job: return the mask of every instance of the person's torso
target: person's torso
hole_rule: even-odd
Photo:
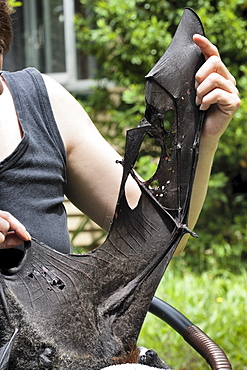
[[[9,115],[0,114],[2,143],[6,137],[5,146],[0,152],[0,209],[7,211],[14,215],[19,221],[23,223],[31,235],[40,241],[64,253],[70,252],[70,244],[67,223],[66,213],[63,205],[64,193],[66,182],[66,155],[63,143],[55,121],[46,88],[41,74],[32,68],[12,73],[3,71],[2,75],[7,84],[13,99],[14,104],[11,105],[11,99],[7,98]],[[8,132],[8,117],[10,122],[10,132]],[[6,123],[6,129],[4,129],[4,119]],[[1,110],[6,107],[2,106]]]

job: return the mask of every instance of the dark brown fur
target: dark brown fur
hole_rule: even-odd
[[[4,0],[0,0],[0,52],[2,53],[6,53],[9,49],[12,39],[12,32],[11,19],[10,14],[14,11],[6,4],[8,3]]]
[[[114,365],[120,364],[133,363],[137,363],[139,356],[139,351],[138,347],[134,344],[132,344],[127,352],[125,352],[118,357],[114,357],[111,359]]]

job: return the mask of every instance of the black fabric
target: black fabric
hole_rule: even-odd
[[[69,253],[71,248],[67,226],[66,212],[62,203],[64,199],[64,190],[66,183],[66,158],[65,149],[57,126],[54,117],[45,85],[41,74],[35,68],[30,68],[12,73],[2,71],[2,75],[7,83],[12,94],[17,114],[23,133],[22,140],[14,151],[0,163],[0,209],[12,213],[19,221],[23,223],[31,235],[55,249],[63,253]]]

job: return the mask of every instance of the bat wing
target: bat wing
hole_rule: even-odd
[[[180,223],[187,223],[188,209],[197,159],[199,145],[199,141],[204,115],[195,104],[196,93],[195,88],[195,75],[199,68],[205,60],[199,48],[193,41],[192,37],[195,33],[204,34],[200,20],[191,9],[186,9],[172,41],[165,53],[146,77],[147,81],[146,88],[146,110],[145,117],[147,121],[151,123],[154,137],[162,137],[165,142],[160,162],[160,169],[156,174],[154,180],[157,180],[164,188],[164,195],[162,199],[162,204],[168,209],[173,210]],[[173,112],[174,120],[168,131],[164,126],[164,121],[166,114],[171,111]],[[172,142],[170,149],[167,144]]]
[[[7,343],[15,328],[19,328],[9,361],[9,369],[74,369],[97,370],[115,363],[133,362],[137,361],[135,345],[143,322],[153,296],[167,266],[182,236],[189,231],[187,224],[188,209],[198,153],[199,140],[203,119],[203,115],[195,105],[194,74],[204,60],[200,52],[191,39],[194,33],[203,34],[202,25],[193,11],[186,9],[173,40],[162,58],[146,77],[147,81],[145,117],[138,127],[127,132],[125,156],[123,162],[123,177],[115,214],[110,232],[105,242],[93,252],[83,255],[63,255],[34,240],[29,243],[19,264],[11,265],[14,251],[4,253],[1,257],[1,271],[4,281],[3,287],[5,299],[8,304],[9,320],[2,309],[0,326]],[[133,210],[129,207],[125,193],[126,178],[131,175],[135,178],[133,168],[145,135],[151,136],[158,142],[161,152],[160,161],[156,172],[150,181],[142,182],[136,179],[141,190],[141,196],[137,205]],[[170,130],[166,130],[163,123],[166,111],[174,110],[174,121]],[[154,179],[158,185],[154,188],[149,188]]]

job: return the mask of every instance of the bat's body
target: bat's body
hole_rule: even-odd
[[[1,258],[1,297],[0,326],[3,346],[0,352],[0,370],[7,368],[17,370],[24,369],[28,370],[43,369],[97,370],[115,363],[136,362],[138,357],[135,347],[139,333],[153,296],[167,266],[182,236],[189,231],[187,225],[188,211],[198,153],[199,141],[203,118],[202,114],[195,105],[194,75],[204,60],[200,51],[191,39],[194,33],[203,34],[203,29],[196,15],[191,10],[186,9],[173,41],[161,59],[147,76],[146,107],[145,117],[138,127],[127,132],[126,149],[123,165],[123,178],[115,214],[110,233],[102,246],[90,253],[83,255],[63,255],[34,240],[26,248],[24,257],[16,267],[9,267],[9,252],[13,261],[13,251],[4,253]],[[151,180],[143,183],[138,181],[142,194],[137,207],[131,210],[125,196],[125,182],[135,163],[143,138],[148,134],[155,138],[161,146],[161,154],[158,169]],[[165,111],[174,110],[174,124],[169,133],[164,129],[163,122]],[[157,189],[150,189],[149,185],[154,179],[157,184]],[[172,137],[171,148],[166,146]]]

